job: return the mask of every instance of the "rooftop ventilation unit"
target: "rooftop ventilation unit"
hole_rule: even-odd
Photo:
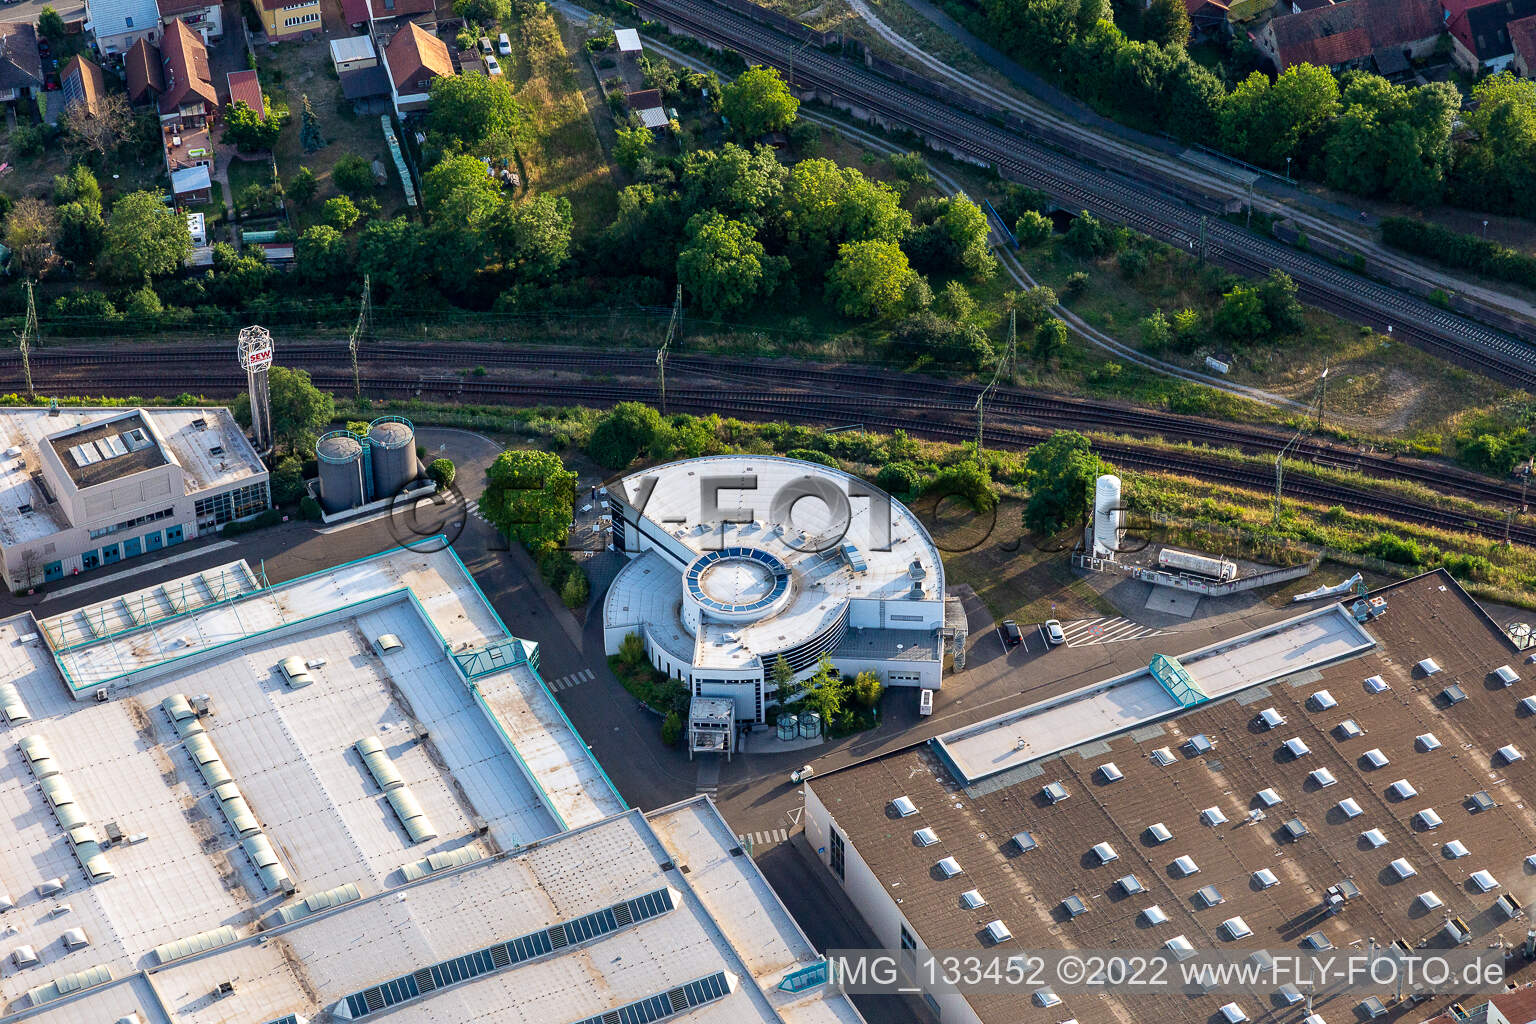
[[[1427,911],[1433,911],[1443,906],[1443,900],[1432,890],[1419,893],[1415,899],[1416,904],[1420,906]]]
[[[1301,947],[1315,951],[1325,951],[1334,948],[1331,941],[1322,931],[1315,931],[1302,938]]]
[[[938,870],[946,879],[954,877],[962,872],[962,869],[954,857],[946,857],[937,862],[936,866]]]
[[[1311,752],[1306,743],[1299,737],[1294,737],[1288,740],[1282,745],[1292,759],[1296,759],[1305,756]]]
[[[1274,729],[1286,723],[1285,717],[1281,715],[1272,707],[1263,710],[1259,715],[1256,721],[1267,729]]]
[[[1340,738],[1345,740],[1357,738],[1364,734],[1364,730],[1352,719],[1347,719],[1337,725],[1335,729]]]
[[[1443,745],[1432,732],[1417,735],[1415,741],[1416,747],[1422,752],[1431,752],[1439,748]]]
[[[1372,748],[1363,755],[1363,759],[1373,768],[1378,769],[1385,766],[1390,763],[1388,757],[1378,748]]]
[[[1278,884],[1278,878],[1273,870],[1267,868],[1263,868],[1253,873],[1252,878],[1253,883],[1261,889],[1267,889],[1273,887]]]
[[[1170,868],[1171,872],[1176,876],[1182,878],[1189,877],[1199,873],[1200,869],[1192,857],[1185,854],[1175,859]]]
[[[1098,860],[1100,865],[1106,864],[1114,861],[1118,859],[1118,854],[1110,844],[1106,842],[1102,842],[1097,844],[1092,848],[1092,852]]]
[[[977,889],[971,889],[962,894],[960,898],[962,903],[966,908],[974,910],[986,905],[986,901]]]
[[[1208,826],[1217,826],[1224,823],[1228,820],[1219,807],[1214,806],[1205,809],[1201,812],[1200,817],[1202,823]]]
[[[1151,760],[1162,767],[1167,767],[1175,763],[1176,759],[1171,750],[1167,747],[1161,747],[1154,750],[1150,756]]]
[[[939,841],[936,832],[930,827],[924,827],[914,831],[913,835],[916,845],[924,847],[934,845]]]
[[[1367,678],[1364,682],[1364,686],[1367,691],[1372,694],[1378,694],[1391,688],[1389,684],[1379,675],[1374,675]]]
[[[1427,658],[1420,660],[1417,664],[1417,669],[1425,676],[1431,676],[1438,673],[1442,670],[1434,658]]]
[[[1251,936],[1253,932],[1241,916],[1235,916],[1222,922],[1221,928],[1229,940],[1237,940]]]
[[[1187,741],[1184,746],[1189,750],[1192,756],[1200,756],[1210,752],[1214,747],[1214,743],[1204,733],[1198,734]]]
[[[1196,898],[1204,907],[1209,908],[1226,902],[1215,885],[1208,885],[1203,887],[1196,892]]]
[[[1069,792],[1061,782],[1057,781],[1046,785],[1041,792],[1046,802],[1053,805],[1066,799],[1070,796]]]
[[[1112,783],[1120,780],[1124,778],[1123,772],[1112,762],[1099,766],[1097,772],[1104,783]]]
[[[1508,665],[1503,665],[1493,671],[1492,676],[1499,680],[1506,687],[1512,685],[1519,680],[1518,674],[1513,668]]]
[[[1157,905],[1153,905],[1143,910],[1140,915],[1143,921],[1150,927],[1154,927],[1168,921],[1168,915]]]
[[[1502,746],[1496,753],[1496,757],[1504,765],[1512,764],[1521,760],[1523,755],[1520,752],[1513,744]]]
[[[1503,894],[1495,902],[1494,907],[1500,910],[1506,917],[1511,919],[1518,915],[1523,908],[1523,904],[1511,894]]]
[[[1497,888],[1499,884],[1493,875],[1488,870],[1479,870],[1469,875],[1469,882],[1481,892],[1485,893]]]
[[[1449,841],[1442,846],[1442,854],[1448,859],[1460,859],[1469,855],[1469,850],[1462,841],[1453,839]]]
[[[1308,830],[1298,816],[1297,818],[1293,818],[1286,822],[1282,829],[1288,839],[1293,842],[1298,841],[1309,834]]]
[[[1339,811],[1348,819],[1352,819],[1363,814],[1363,810],[1355,799],[1351,798],[1347,798],[1340,801],[1336,806]]]
[[[1468,798],[1467,803],[1469,810],[1473,813],[1479,813],[1493,809],[1497,805],[1490,794],[1485,791],[1479,791]]]
[[[377,637],[374,642],[375,649],[381,656],[402,648],[403,644],[397,635],[390,633],[386,633]]]
[[[1061,907],[1070,919],[1081,915],[1087,912],[1088,908],[1085,902],[1078,895],[1073,895],[1062,901]]]
[[[1148,827],[1146,831],[1147,836],[1152,840],[1154,844],[1161,844],[1170,841],[1174,836],[1164,823],[1158,822]]]
[[[312,684],[314,680],[303,657],[295,655],[283,659],[279,666],[282,674],[289,688],[294,689],[305,687]]]
[[[1417,874],[1416,868],[1405,858],[1397,858],[1390,863],[1389,867],[1399,880],[1404,880],[1408,878],[1413,877]]]
[[[1012,836],[1010,841],[1014,844],[1019,853],[1026,853],[1036,848],[1038,844],[1035,838],[1029,831],[1023,831]]]
[[[990,942],[995,945],[1011,938],[1012,934],[1001,919],[987,923],[984,930]]]
[[[1458,704],[1467,700],[1468,696],[1464,689],[1458,684],[1451,684],[1443,689],[1439,696],[1448,706],[1453,706]]]
[[[1134,874],[1129,874],[1118,879],[1116,883],[1124,895],[1135,895],[1146,891],[1146,889]]]
[[[1266,788],[1256,793],[1256,798],[1265,808],[1276,806],[1284,800],[1275,788]]]
[[[1398,800],[1410,799],[1418,795],[1416,788],[1406,779],[1400,779],[1391,784],[1388,788],[1388,793],[1394,798]]]
[[[891,805],[895,811],[898,817],[907,817],[917,813],[917,808],[913,802],[906,796],[899,796],[892,801]]]
[[[1313,770],[1309,775],[1310,781],[1320,788],[1326,788],[1336,784],[1337,780],[1327,767]]]
[[[1414,814],[1413,819],[1418,827],[1426,831],[1438,828],[1442,823],[1440,816],[1431,808],[1426,808]]]
[[[1336,706],[1338,702],[1328,690],[1324,689],[1316,692],[1309,698],[1308,704],[1315,710],[1323,711],[1328,710]]]

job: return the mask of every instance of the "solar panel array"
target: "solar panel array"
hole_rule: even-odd
[[[338,1005],[345,1008],[345,1019],[356,1020],[398,1004],[483,975],[545,956],[555,951],[605,935],[626,926],[658,916],[675,908],[671,889],[663,888],[572,920],[435,964],[346,996]]]
[[[663,993],[581,1020],[575,1024],[649,1024],[690,1010],[698,1006],[725,998],[730,992],[730,986],[724,972],[717,973]]]

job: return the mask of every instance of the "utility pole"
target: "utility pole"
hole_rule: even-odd
[[[360,409],[362,404],[358,355],[360,345],[365,338],[371,322],[371,284],[370,275],[365,274],[358,318],[350,335],[348,344],[354,385],[354,400]]]
[[[1016,330],[1016,315],[1011,311],[1008,339],[1004,349],[1000,356],[991,381],[982,389],[973,407],[978,414],[977,425],[976,454],[979,461],[983,449],[984,439],[984,411],[985,401],[998,387],[1006,370],[1011,381],[1015,362],[1017,341]]]
[[[27,395],[35,394],[29,356],[30,343],[38,337],[38,323],[36,314],[32,281],[28,280],[25,285],[27,300],[27,308],[23,331],[19,338],[19,349],[23,365]]]
[[[1318,431],[1322,430],[1324,423],[1326,392],[1326,382],[1329,370],[1325,361],[1325,367],[1321,375],[1319,382],[1319,388],[1318,409],[1316,422]]]
[[[662,412],[665,416],[666,410],[666,390],[665,367],[670,345],[674,339],[680,318],[682,302],[680,283],[676,289],[674,305],[666,334],[663,342],[657,353],[656,362],[659,373],[659,402]]]
[[[1273,522],[1277,527],[1280,523],[1283,511],[1283,459],[1298,448],[1303,438],[1311,432],[1304,419],[1303,424],[1292,438],[1275,456],[1275,493],[1273,509]],[[1319,380],[1319,387],[1316,398],[1317,412],[1314,423],[1321,427],[1323,415],[1322,407],[1326,379],[1328,371],[1326,366]]]

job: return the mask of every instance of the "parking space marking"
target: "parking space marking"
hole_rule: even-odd
[[[1089,620],[1081,620],[1063,624],[1063,632],[1066,638],[1066,646],[1075,647],[1108,644],[1164,635],[1166,631],[1153,627],[1145,626],[1123,617],[1101,617]]]

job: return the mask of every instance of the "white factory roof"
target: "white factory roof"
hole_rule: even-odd
[[[614,485],[672,550],[659,546],[624,565],[605,599],[605,626],[647,625],[654,642],[698,667],[742,668],[761,655],[776,653],[832,627],[850,600],[942,600],[944,569],[937,549],[915,514],[893,499],[846,496],[852,491],[866,493],[875,489],[841,471],[813,463],[776,457],[733,455],[684,460],[637,472]],[[783,608],[752,622],[705,621],[696,638],[680,623],[678,599],[683,567],[707,553],[732,546],[762,550],[781,561],[792,573],[791,595]],[[799,497],[781,516],[773,512],[775,496],[791,495],[806,482],[844,495],[849,509],[846,523],[833,506],[818,496]],[[756,478],[754,491],[725,486],[717,492],[718,513],[706,511],[702,494],[711,478]],[[921,597],[912,598],[914,584],[921,584]]]
[[[55,434],[138,413],[163,443],[163,455],[183,468],[189,493],[222,488],[266,471],[227,407],[131,407],[60,408],[56,414],[39,407],[0,408],[0,513],[0,543],[6,546],[46,537],[69,527],[58,502],[50,503],[31,476],[40,471],[40,448]],[[32,506],[31,513],[17,512],[24,505]]]
[[[234,944],[139,975],[124,967],[119,981],[25,1019],[51,1023],[89,1019],[113,1020],[135,1010],[150,1024],[221,1024],[234,1020],[262,1022],[292,1014],[311,1019],[330,1009],[333,1019],[379,1019],[395,1024],[469,1024],[489,1019],[515,1024],[577,1021],[704,980],[704,998],[685,1019],[713,1024],[860,1024],[850,1002],[822,987],[780,992],[783,977],[820,960],[749,859],[730,854],[736,840],[707,799],[697,799],[644,816],[636,810],[403,887],[371,892],[329,913],[308,916],[282,931],[279,943],[245,929]],[[480,973],[377,1013],[357,1012],[374,988],[424,969],[633,901],[648,907],[632,924],[583,929],[574,944]],[[235,989],[219,1000],[207,995],[231,979]]]
[[[1180,702],[1156,680],[1146,668],[1071,692],[1055,699],[953,731],[934,740],[944,758],[966,784],[1056,753],[1169,716],[1181,710]],[[1341,605],[1330,605],[1180,656],[1178,660],[1205,694],[1214,699],[1299,672],[1315,669],[1375,647],[1375,641]]]

